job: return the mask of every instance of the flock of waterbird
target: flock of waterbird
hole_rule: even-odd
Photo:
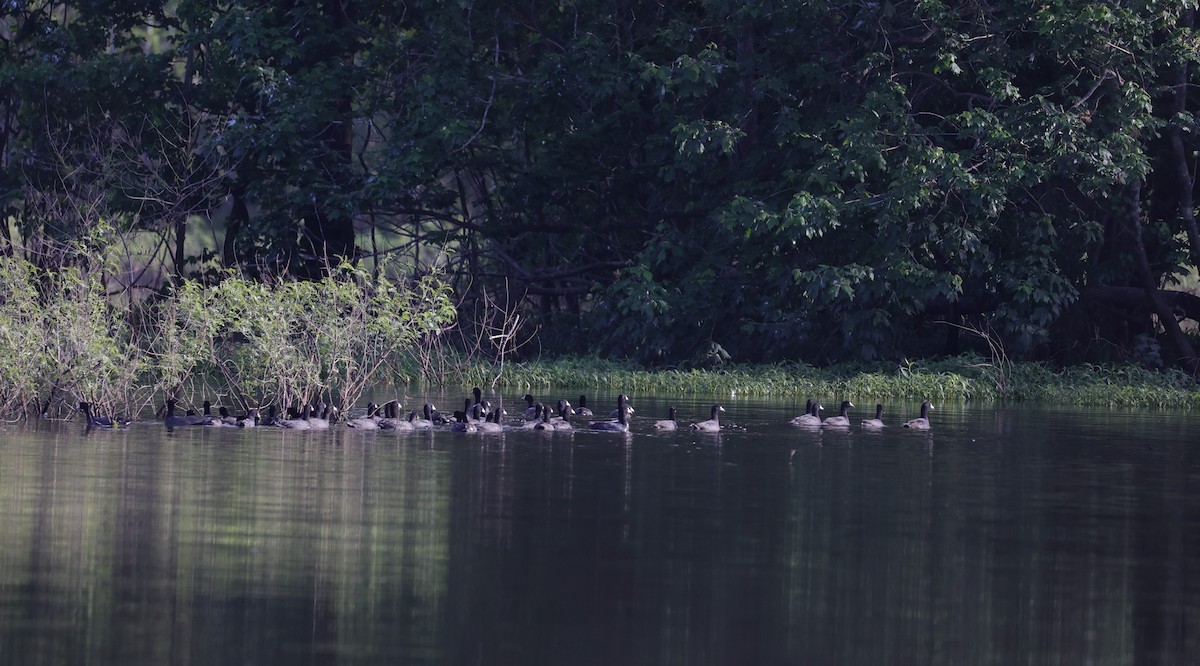
[[[809,399],[806,404],[805,413],[792,419],[791,424],[801,427],[819,427],[846,428],[850,427],[852,422],[848,414],[849,409],[855,406],[848,400],[842,401],[838,415],[822,419],[819,414],[824,408],[819,402]],[[920,430],[930,430],[929,412],[935,407],[927,400],[921,405],[920,416],[906,421],[901,424],[904,428]],[[877,430],[887,427],[882,419],[883,405],[877,403],[874,417],[860,421],[861,428],[869,430]]]
[[[336,407],[325,405],[295,405],[278,417],[273,405],[264,416],[255,408],[239,416],[231,415],[226,407],[218,407],[218,414],[211,414],[211,402],[205,400],[201,414],[191,410],[182,415],[176,414],[177,400],[167,399],[161,420],[167,428],[194,426],[207,427],[255,427],[266,426],[297,430],[326,430],[338,424],[354,429],[398,431],[441,428],[457,432],[500,432],[519,429],[558,430],[588,429],[598,431],[629,432],[634,408],[625,394],[618,395],[616,407],[605,418],[599,417],[588,408],[586,395],[579,395],[579,405],[574,407],[568,399],[558,399],[552,406],[539,401],[530,393],[522,397],[527,405],[517,420],[512,420],[502,405],[493,406],[478,387],[464,400],[463,409],[447,416],[430,403],[425,403],[420,410],[411,410],[405,417],[399,399],[380,404],[369,403],[364,414],[344,419]],[[819,402],[808,399],[804,414],[792,418],[790,424],[803,428],[847,429],[853,425],[848,412],[854,405],[849,399],[841,402],[838,415],[822,419],[820,415],[824,408]],[[84,414],[87,427],[112,428],[128,425],[128,421],[94,414],[90,403],[80,402],[80,411]],[[718,416],[726,410],[719,404],[713,404],[708,420],[690,423],[690,431],[718,432],[723,428]],[[902,427],[919,430],[930,430],[929,412],[934,407],[928,400],[921,405],[920,416],[901,423]],[[682,429],[677,421],[678,409],[671,405],[666,419],[653,422],[653,428],[662,431]],[[887,427],[882,419],[883,405],[877,403],[874,418],[861,420],[862,429],[875,430]]]

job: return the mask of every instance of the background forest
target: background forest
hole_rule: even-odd
[[[651,364],[701,362],[713,353],[746,362],[797,360],[813,363],[955,353],[981,335],[1011,356],[1064,363],[1119,361],[1178,364],[1195,373],[1200,300],[1186,290],[1200,261],[1195,201],[1200,98],[1194,0],[762,1],[561,0],[553,2],[325,0],[266,2],[191,1],[59,2],[5,2],[0,24],[0,242],[3,252],[55,274],[105,254],[109,295],[132,302],[169,294],[183,280],[319,278],[344,261],[409,282],[437,275],[449,285],[465,336],[495,354],[522,341],[521,353],[593,353]]]

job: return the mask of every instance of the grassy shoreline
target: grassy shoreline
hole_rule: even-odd
[[[567,358],[507,364],[494,385],[499,388],[529,390],[565,386],[592,387],[617,391],[711,395],[781,396],[851,395],[864,400],[904,399],[965,402],[980,401],[1035,402],[1085,406],[1111,406],[1200,409],[1200,381],[1177,370],[1150,370],[1134,365],[1105,366],[1084,365],[1055,369],[1033,362],[999,366],[980,356],[961,356],[952,358],[887,365],[816,368],[801,363],[751,366],[736,365],[710,369],[645,369],[629,363],[591,358]],[[493,366],[477,365],[469,368],[461,375],[465,383],[491,387],[498,374]]]

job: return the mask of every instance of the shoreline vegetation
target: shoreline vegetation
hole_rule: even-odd
[[[317,279],[245,278],[231,273],[212,283],[186,279],[141,301],[111,299],[106,289],[105,264],[82,252],[58,269],[47,270],[19,257],[0,257],[0,352],[8,361],[0,367],[0,413],[5,419],[72,418],[81,402],[90,403],[98,416],[138,418],[155,410],[170,396],[187,407],[209,399],[242,411],[323,402],[347,413],[367,391],[383,385],[484,386],[508,391],[572,386],[632,393],[770,396],[852,395],[861,400],[930,399],[937,401],[997,401],[1189,409],[1200,406],[1200,383],[1181,369],[1152,370],[1136,365],[1078,365],[1057,369],[1035,362],[1015,363],[994,347],[991,357],[976,354],[930,360],[845,364],[821,368],[798,362],[768,365],[717,363],[704,369],[648,368],[632,362],[573,356],[525,361],[517,360],[513,344],[470,346],[458,324],[451,288],[436,274],[405,280],[343,264]]]
[[[1037,403],[1062,405],[1200,409],[1200,382],[1179,369],[1153,370],[1134,365],[1082,365],[1056,369],[1034,362],[999,364],[976,354],[934,360],[904,361],[894,366],[850,364],[819,368],[800,363],[769,365],[735,365],[705,369],[646,369],[631,363],[590,358],[564,358],[510,364],[498,380],[490,366],[475,365],[462,374],[463,385],[489,385],[510,390],[517,388],[591,387],[630,393],[769,396],[851,395],[864,400],[905,399],[931,399],[937,402],[990,402]]]

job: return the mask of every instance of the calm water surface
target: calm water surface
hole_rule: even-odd
[[[1064,664],[1200,664],[1200,461],[1195,451],[1200,417],[1187,413],[938,405],[931,434],[894,427],[916,412],[916,404],[889,405],[883,418],[894,426],[876,434],[857,427],[874,410],[860,404],[846,432],[806,431],[787,425],[803,406],[765,401],[726,401],[725,432],[659,434],[649,425],[666,414],[667,400],[636,395],[634,434],[511,432],[498,435],[191,428],[168,433],[158,424],[136,424],[126,431],[84,433],[76,424],[0,429],[0,664]],[[707,418],[709,401],[679,400],[681,423]]]

